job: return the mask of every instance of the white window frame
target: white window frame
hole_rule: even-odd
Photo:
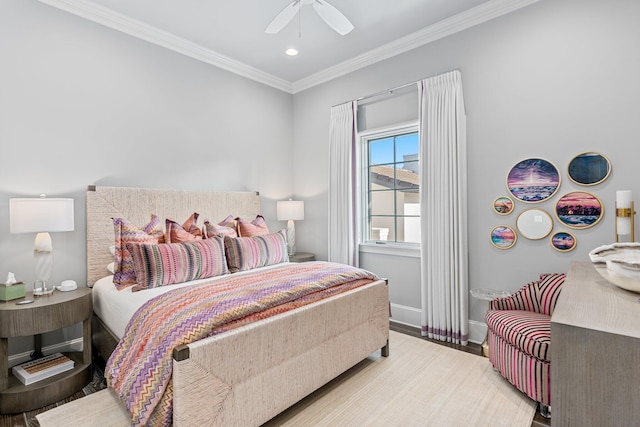
[[[368,209],[368,158],[368,142],[373,139],[377,139],[409,133],[419,132],[419,125],[418,121],[413,121],[400,124],[373,129],[361,132],[358,135],[359,144],[358,147],[358,153],[360,169],[360,183],[358,187],[360,194],[359,198],[361,209],[361,216],[360,220],[362,233],[359,237],[359,252],[412,257],[420,258],[420,244],[409,242],[393,242],[365,240],[365,235],[368,235],[369,226]],[[421,163],[423,159],[419,159]]]

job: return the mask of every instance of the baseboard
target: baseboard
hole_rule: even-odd
[[[485,323],[472,320],[469,320],[469,341],[477,344],[481,344],[485,339],[487,332],[487,327]]]
[[[42,352],[46,355],[61,352],[77,352],[83,350],[83,337],[78,338],[49,346],[43,347]],[[31,351],[9,356],[8,361],[9,367],[11,367],[31,360]]]
[[[413,307],[410,307],[398,304],[391,303],[391,320],[397,323],[403,324],[409,326],[420,328],[421,318],[421,310]]]
[[[417,328],[420,332],[421,314],[421,310],[415,308],[391,303],[391,321],[398,324],[407,326],[413,328]],[[485,323],[471,320],[469,322],[469,342],[480,344],[484,341],[487,331],[487,327]]]

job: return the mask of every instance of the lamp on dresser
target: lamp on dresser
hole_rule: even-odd
[[[74,230],[74,200],[70,198],[47,198],[44,194],[37,198],[13,198],[9,200],[10,232],[14,234],[25,233],[37,233],[34,243],[35,275],[34,295],[42,295],[52,293],[54,288],[53,277],[53,249],[51,237],[48,232],[62,232]]]
[[[277,219],[281,221],[287,221],[287,237],[288,255],[291,256],[295,255],[295,229],[294,220],[304,220],[304,201],[294,201],[290,199],[287,201],[277,201]]]

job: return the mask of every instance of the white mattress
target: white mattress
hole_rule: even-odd
[[[174,289],[213,280],[224,280],[228,275],[204,279],[135,292],[132,292],[132,286],[118,291],[113,283],[113,274],[100,279],[94,284],[92,293],[93,299],[93,310],[109,329],[119,340],[123,336],[129,320],[138,309],[146,302],[150,299]],[[281,267],[283,264],[275,265],[247,271],[234,273],[234,277],[251,272]]]

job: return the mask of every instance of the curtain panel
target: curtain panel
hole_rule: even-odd
[[[358,267],[359,261],[358,251],[359,207],[357,199],[359,193],[357,189],[358,181],[356,143],[356,124],[357,104],[354,100],[331,108],[330,118],[330,155],[329,159],[328,216],[328,260]]]
[[[466,118],[464,108],[461,75],[458,69],[418,82],[419,102],[421,178],[421,282],[422,308],[421,323],[422,335],[431,338],[466,345],[468,340],[468,256],[467,199]]]

